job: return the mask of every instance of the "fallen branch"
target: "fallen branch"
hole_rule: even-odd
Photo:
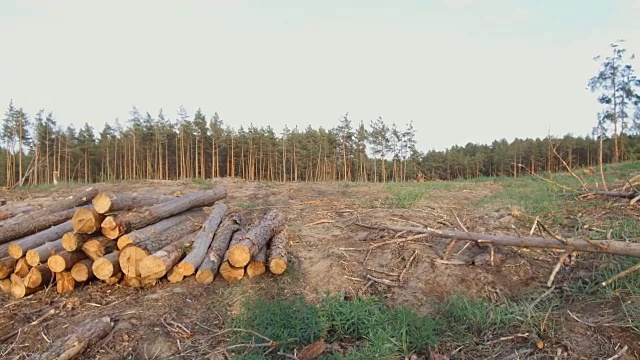
[[[581,239],[566,239],[566,244],[559,240],[539,237],[516,237],[505,235],[499,235],[465,232],[447,229],[441,230],[429,228],[389,226],[379,226],[356,223],[356,225],[367,228],[397,231],[407,231],[422,234],[427,234],[436,237],[474,241],[478,243],[520,247],[548,248],[597,253],[603,253],[640,258],[640,244],[620,241],[608,240],[595,240],[590,242],[586,242]]]
[[[604,287],[608,286],[608,285],[617,280],[634,272],[640,270],[640,263],[639,263],[634,266],[621,272],[607,280],[601,283],[601,286]]]

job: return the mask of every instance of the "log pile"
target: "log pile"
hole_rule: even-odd
[[[61,294],[72,292],[81,284],[91,281],[98,281],[135,287],[150,287],[164,280],[174,283],[192,275],[198,284],[211,284],[218,274],[228,282],[259,276],[267,272],[280,275],[287,269],[286,236],[284,229],[284,218],[277,210],[269,210],[251,225],[241,226],[242,220],[239,214],[230,210],[223,201],[227,196],[226,190],[222,188],[174,196],[160,196],[105,192],[90,188],[56,203],[50,207],[0,221],[0,290],[18,299],[49,287]]]

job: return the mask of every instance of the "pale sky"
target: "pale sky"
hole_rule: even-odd
[[[340,1],[336,0],[190,1],[57,1],[1,0],[0,5],[0,105],[3,114],[11,98],[32,116],[41,108],[53,111],[60,124],[92,124],[97,131],[117,117],[126,120],[133,104],[155,116],[160,108],[173,119],[181,104],[192,114],[200,106],[208,116],[217,111],[223,120],[234,127],[272,125],[278,133],[285,126],[332,128],[347,111],[355,124],[382,116],[388,123],[414,121],[420,150],[439,149],[468,142],[485,143],[502,138],[546,137],[549,128],[552,134],[586,135],[595,124],[599,105],[586,88],[587,81],[599,69],[592,56],[609,53],[608,44],[623,37],[630,52],[640,51],[640,0],[506,0]]]

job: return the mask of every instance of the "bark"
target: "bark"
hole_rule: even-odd
[[[185,252],[185,245],[194,241],[196,234],[192,233],[183,237],[179,240],[166,246],[154,253],[145,257],[140,261],[139,268],[140,276],[144,278],[152,278],[159,279],[166,275],[171,268],[181,259]]]
[[[103,218],[103,216],[93,209],[88,207],[77,209],[71,220],[72,225],[74,233],[83,234],[93,234],[97,232],[101,229],[101,225]]]
[[[279,275],[285,272],[288,264],[286,247],[287,241],[286,233],[283,231],[273,237],[271,241],[270,249],[268,259],[269,268],[270,272],[274,274]]]
[[[195,273],[197,268],[200,266],[205,257],[210,246],[216,231],[228,209],[227,205],[223,203],[219,203],[213,207],[208,218],[203,224],[202,228],[197,233],[189,254],[177,265],[180,272],[185,276],[189,276]]]
[[[19,276],[23,277],[27,275],[31,267],[32,266],[29,266],[26,260],[26,258],[19,258],[15,264],[15,268],[14,273]]]
[[[223,188],[208,191],[193,193],[182,196],[174,200],[141,209],[135,212],[129,212],[107,217],[102,224],[102,233],[110,239],[115,239],[124,234],[140,229],[158,222],[162,220],[181,213],[191,209],[208,206],[212,206],[217,201],[226,198],[228,192]]]
[[[56,273],[56,290],[58,294],[70,293],[74,291],[75,285],[75,280],[69,271],[60,272]]]
[[[262,248],[261,248],[257,255],[250,261],[246,268],[246,275],[250,278],[264,274],[266,271],[266,267],[265,262],[266,264],[267,250],[268,246],[267,244]]]
[[[34,206],[3,206],[1,207],[0,208],[0,221],[15,217],[19,215],[27,213],[32,212],[36,209],[35,208]]]
[[[357,224],[364,227],[378,229],[383,229],[401,232],[402,231],[426,234],[436,237],[449,238],[461,240],[473,241],[479,243],[505,246],[543,248],[564,249],[562,250],[610,254],[640,258],[640,244],[613,240],[595,240],[573,239],[566,239],[566,244],[559,240],[553,238],[531,237],[516,237],[504,235],[497,235],[477,233],[472,233],[447,229],[443,230],[439,230],[430,228],[386,226],[376,226],[361,224]]]
[[[78,282],[83,282],[88,280],[94,277],[92,269],[93,260],[89,259],[85,259],[73,265],[71,269],[71,274],[74,279]]]
[[[61,239],[56,241],[46,243],[36,248],[27,251],[26,255],[25,255],[27,262],[30,266],[36,266],[47,261],[50,257],[56,253],[63,251]]]
[[[117,251],[95,260],[92,265],[92,271],[95,276],[99,279],[107,281],[109,279],[121,273],[119,261],[119,252]]]
[[[98,213],[103,214],[120,211],[124,211],[146,207],[155,205],[176,199],[176,197],[167,195],[154,195],[140,194],[124,193],[102,192],[95,197],[92,202],[94,208]]]
[[[82,260],[87,259],[87,255],[81,251],[70,252],[66,251],[61,252],[52,256],[48,259],[47,263],[51,271],[57,273],[69,270],[73,267],[73,265]]]
[[[224,221],[220,225],[215,234],[208,252],[198,270],[196,274],[196,282],[203,284],[208,284],[212,283],[219,268],[223,257],[230,244],[230,241],[233,235],[239,228],[240,221],[236,213],[234,213],[226,217]]]
[[[89,344],[95,344],[110,333],[113,327],[110,317],[102,317],[104,318],[88,320],[84,322],[75,328],[72,333],[56,341],[48,346],[44,353],[39,356],[38,360],[69,360],[80,354],[86,349]]]
[[[57,225],[71,219],[77,207],[85,205],[91,201],[98,193],[97,189],[92,187],[81,191],[64,199],[58,200],[53,204],[41,210],[39,210],[29,215],[30,221],[26,222],[22,217],[14,218],[6,220],[0,224],[0,244],[22,237],[32,234],[52,226]]]
[[[249,229],[241,239],[236,243],[231,244],[227,253],[229,263],[235,267],[243,267],[249,263],[252,257],[256,256],[262,247],[266,245],[269,239],[279,232],[284,223],[284,217],[276,210],[269,210],[261,220]]]
[[[10,257],[3,257],[5,258],[0,258],[0,279],[4,279],[10,276],[14,271],[17,260]]]
[[[91,239],[85,242],[82,247],[82,251],[89,258],[94,261],[99,258],[105,256],[105,254],[112,252],[116,247],[116,242],[108,239],[103,236],[99,236]]]
[[[121,250],[130,244],[136,245],[141,243],[157,241],[162,242],[164,237],[173,237],[174,241],[178,238],[172,235],[178,228],[187,233],[195,231],[199,229],[206,216],[202,208],[196,208],[174,216],[165,219],[146,227],[121,236],[117,242],[118,248]]]
[[[48,285],[51,281],[52,277],[52,273],[48,267],[44,264],[31,268],[26,276],[22,280],[23,284],[28,288],[37,288]]]
[[[48,242],[51,242],[61,238],[66,233],[72,230],[71,223],[72,222],[68,221],[23,238],[14,242],[8,244],[7,251],[10,256],[16,259],[23,257],[28,250],[34,249]]]
[[[62,223],[71,219],[76,209],[70,209],[54,213],[43,213],[39,211],[29,216],[29,221],[25,221],[22,217],[10,219],[1,223],[0,224],[0,244],[4,244],[12,240],[18,239],[25,236],[30,235]]]
[[[85,242],[93,238],[97,237],[96,235],[86,234],[80,234],[73,232],[66,232],[62,237],[62,244],[63,248],[67,251],[75,251],[82,248]]]

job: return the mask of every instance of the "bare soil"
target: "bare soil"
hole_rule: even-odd
[[[488,260],[489,249],[458,241],[450,259],[459,262],[455,264],[439,262],[448,244],[447,240],[430,238],[381,246],[369,251],[371,243],[392,239],[394,234],[362,228],[357,223],[400,225],[420,224],[435,227],[461,228],[455,213],[468,230],[514,234],[514,226],[525,232],[516,209],[474,206],[474,203],[500,190],[500,183],[456,183],[446,190],[430,190],[421,202],[409,209],[392,209],[385,206],[389,192],[380,184],[310,183],[263,183],[221,178],[213,183],[156,181],[96,184],[101,190],[169,194],[177,192],[188,193],[208,186],[221,185],[227,188],[229,195],[225,202],[250,222],[268,208],[278,208],[287,218],[292,267],[284,276],[267,275],[230,284],[218,277],[211,285],[201,286],[190,277],[177,285],[165,281],[147,290],[108,285],[95,281],[78,287],[72,294],[60,296],[52,288],[17,301],[0,293],[0,359],[24,359],[43,350],[49,342],[66,335],[71,327],[88,318],[112,316],[117,320],[115,330],[99,344],[91,344],[81,359],[159,359],[172,358],[197,359],[216,358],[217,350],[225,345],[222,337],[215,335],[224,328],[225,319],[239,311],[243,300],[252,295],[274,298],[301,295],[310,301],[317,301],[327,292],[382,297],[395,306],[408,306],[420,312],[433,310],[435,304],[453,293],[476,297],[518,297],[543,288],[558,257],[556,252],[519,249],[498,249],[497,263],[493,267]],[[571,359],[605,358],[616,353],[618,344],[628,344],[629,350],[622,360],[640,357],[640,337],[626,329],[610,326],[591,327],[567,317],[561,329],[555,329],[556,337],[562,339],[562,343],[552,343],[529,358],[553,358],[558,348],[568,350]],[[44,205],[73,192],[71,186],[37,190],[14,190],[0,194],[11,203]],[[406,271],[400,286],[389,286],[375,282],[368,285],[367,275],[398,282],[398,274]],[[592,309],[577,309],[579,314],[588,314]],[[406,270],[407,262],[415,254],[415,258]],[[557,281],[569,281],[559,274]]]

